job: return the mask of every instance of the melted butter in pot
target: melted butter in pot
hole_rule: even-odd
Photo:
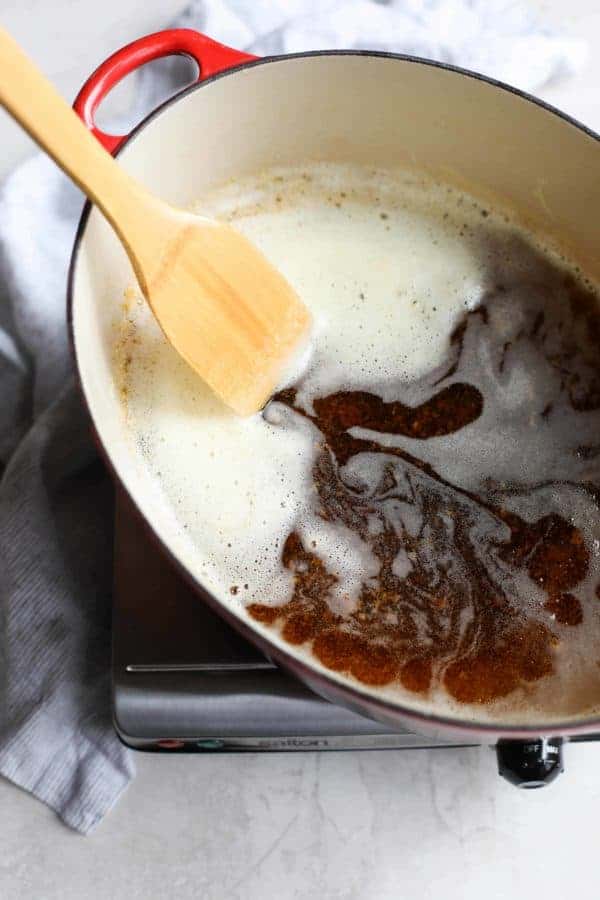
[[[333,613],[327,599],[337,578],[294,530],[287,537],[282,559],[295,576],[294,597],[282,608],[253,604],[249,612],[261,621],[277,622],[289,643],[312,641],[313,652],[328,668],[349,672],[366,684],[383,685],[398,679],[409,691],[426,692],[437,677],[452,697],[462,703],[487,703],[554,672],[554,649],[560,641],[555,625],[581,626],[583,605],[577,594],[590,571],[590,555],[582,529],[572,522],[571,494],[578,490],[591,520],[599,513],[600,466],[589,481],[591,466],[582,463],[579,441],[584,432],[600,434],[600,358],[596,354],[600,317],[595,298],[522,245],[511,249],[534,260],[546,280],[532,283],[523,265],[519,266],[510,300],[505,285],[496,288],[476,310],[466,314],[451,337],[447,372],[418,386],[427,399],[412,407],[399,400],[387,402],[370,392],[339,392],[314,400],[311,420],[323,437],[313,472],[318,516],[358,535],[379,562],[378,573],[361,584],[358,600],[347,617]],[[504,469],[512,466],[514,481],[498,484],[493,457],[469,453],[466,445],[474,439],[485,405],[486,427],[509,428],[515,439],[510,448],[499,434]],[[530,462],[538,477],[523,481],[522,455],[536,452],[527,435],[533,425],[560,455],[565,478],[554,480],[551,471]],[[465,452],[471,471],[466,485],[447,480],[444,454]],[[505,397],[513,371],[529,368],[527,397]],[[418,442],[444,438],[453,434],[452,446],[438,447],[435,467],[419,453]],[[296,390],[288,389],[273,399],[307,416],[296,404]],[[514,315],[519,327],[507,341],[506,316]],[[510,509],[513,491],[527,519]],[[532,586],[544,594],[543,603],[531,602]],[[400,382],[396,391],[400,399],[406,388]],[[382,446],[379,435],[395,438]],[[409,448],[396,437],[411,438]],[[471,381],[459,380],[463,371]]]
[[[323,666],[427,709],[508,718],[573,715],[596,707],[600,693],[600,560],[600,315],[596,293],[553,254],[469,198],[428,182],[338,167],[315,167],[309,172],[281,172],[215,193],[212,211],[230,216],[281,268],[314,312],[318,325],[313,364],[251,423],[234,420],[197,387],[184,412],[173,407],[174,389],[189,390],[192,382],[161,344],[149,344],[146,324],[131,320],[137,344],[128,371],[128,404],[142,455],[222,590],[245,605],[250,616],[275,630],[288,644],[317,658]]]

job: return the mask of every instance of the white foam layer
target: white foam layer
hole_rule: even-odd
[[[311,398],[343,386],[377,384],[399,371],[409,380],[443,359],[452,327],[466,305],[475,306],[480,296],[482,271],[475,250],[460,237],[458,224],[439,215],[439,202],[445,202],[445,188],[423,184],[409,176],[338,167],[314,166],[307,170],[273,173],[223,188],[200,202],[198,211],[230,219],[277,265],[315,315],[311,368],[300,397],[309,408]],[[225,592],[237,585],[243,600],[283,602],[289,594],[290,576],[280,564],[281,542],[296,522],[303,518],[305,530],[317,533],[323,524],[309,515],[306,500],[317,432],[309,427],[289,429],[269,425],[268,417],[241,419],[230,413],[200,382],[165,341],[145,304],[134,306],[135,331],[141,342],[130,346],[132,361],[127,376],[129,420],[145,459],[159,479],[166,498]],[[307,365],[307,351],[286,376],[288,383]],[[338,551],[340,574],[344,584],[343,559],[353,554]]]
[[[226,191],[202,207],[212,213],[228,214],[236,224],[282,271],[315,315],[312,368],[301,389],[303,401],[354,383],[367,387],[393,377],[414,378],[442,359],[451,329],[460,313],[477,305],[483,288],[481,267],[476,250],[461,237],[459,221],[465,214],[454,209],[452,221],[439,216],[439,202],[448,207],[444,189],[428,184],[424,198],[423,183],[392,175],[322,166],[309,169],[309,181],[298,173],[286,173],[284,185],[271,173],[250,196],[254,202],[260,193],[262,204],[248,203],[241,184],[231,195]]]

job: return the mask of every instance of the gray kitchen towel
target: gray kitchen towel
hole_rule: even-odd
[[[0,188],[0,467],[6,467],[0,485],[0,773],[51,806],[68,825],[86,834],[102,819],[134,774],[133,755],[118,742],[110,721],[109,659],[112,510],[112,487],[90,439],[86,416],[73,384],[65,322],[65,286],[69,256],[83,197],[45,157],[38,155],[23,163]],[[508,0],[398,0],[386,3],[369,0],[230,0],[193,2],[175,24],[199,29],[229,45],[263,54],[332,47],[377,48],[411,53],[472,67],[530,90],[578,69],[585,57],[585,45],[545,30],[526,5]],[[135,103],[146,110],[175,86],[177,66],[139,73]]]

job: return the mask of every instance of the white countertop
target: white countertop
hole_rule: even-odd
[[[88,839],[68,832],[44,806],[6,784],[0,784],[0,896],[5,900],[152,900],[178,898],[201,900],[406,900],[521,900],[534,891],[538,897],[598,900],[598,811],[600,807],[600,747],[592,744],[566,747],[567,770],[551,788],[521,793],[495,775],[495,754],[489,749],[416,750],[343,753],[167,757],[138,756],[138,776],[118,806]]]
[[[566,773],[547,790],[520,793],[495,775],[495,753],[488,748],[470,749],[177,757],[137,755],[138,776],[116,808],[89,839],[68,831],[47,808],[0,779],[0,899],[61,900],[185,898],[257,900],[264,897],[381,900],[391,898],[485,900],[526,897],[531,891],[550,899],[573,895],[584,900],[598,897],[597,856],[600,801],[600,746],[586,744],[565,747]],[[161,0],[104,0],[100,6],[89,0],[2,0],[2,22],[30,50],[67,96],[72,96],[85,76],[107,53],[144,32],[158,28],[186,3]],[[586,70],[578,79],[546,90],[542,96],[600,132],[600,6],[596,0],[536,0],[551,20],[588,39],[592,53]],[[0,113],[1,175],[30,148],[28,140]]]

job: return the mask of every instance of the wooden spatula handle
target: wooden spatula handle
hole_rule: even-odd
[[[124,245],[142,290],[169,341],[181,355],[232,408],[244,415],[257,412],[275,389],[287,360],[309,331],[310,313],[285,279],[251,243],[228,224],[175,209],[147,192],[144,187],[129,176],[94,138],[77,116],[4,30],[0,29],[0,102],[101,209]]]
[[[0,102],[31,136],[80,187],[102,211],[126,245],[134,235],[130,233],[134,226],[128,213],[133,207],[139,210],[148,197],[137,181],[128,176],[89,132],[68,104],[4,29],[0,28]]]

